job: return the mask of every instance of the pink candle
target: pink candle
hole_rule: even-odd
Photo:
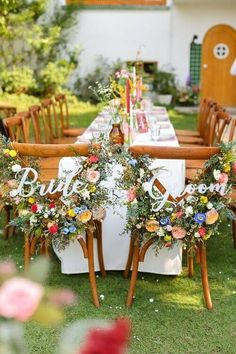
[[[129,79],[127,79],[126,82],[126,110],[129,115],[130,113],[130,86]]]

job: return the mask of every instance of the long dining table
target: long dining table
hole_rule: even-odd
[[[119,191],[123,205],[107,208],[106,212],[106,216],[102,224],[103,249],[104,261],[106,270],[124,270],[128,255],[130,239],[130,235],[123,232],[126,220],[126,216],[125,195]],[[139,264],[139,271],[159,274],[172,275],[177,275],[181,273],[182,269],[182,248],[181,241],[170,248],[162,248],[157,254],[153,248],[149,248],[146,254],[144,262]],[[148,112],[150,119],[155,117],[156,122],[160,127],[160,135],[158,140],[153,141],[151,136],[150,131],[140,133],[136,130],[133,131],[133,140],[132,145],[167,146],[171,146],[175,147],[179,146],[173,126],[170,121],[168,114],[165,108],[159,107],[153,107],[152,112]],[[170,160],[156,159],[152,162],[157,167],[163,167],[158,177],[159,180],[169,193],[174,197],[178,196],[184,189],[185,183],[185,160]],[[63,250],[53,249],[61,262],[61,272],[65,274],[71,274],[84,273],[88,272],[88,265],[87,260],[83,257],[83,253],[79,243],[75,239]],[[108,134],[109,130],[109,112],[103,110],[95,119],[82,136],[78,137],[76,143],[88,141],[97,134],[102,131]],[[60,176],[76,167],[78,157],[71,158],[62,158],[59,165],[59,174]],[[114,179],[121,167],[117,165],[111,177],[107,180],[106,185],[112,192],[115,187]],[[94,257],[95,271],[99,271],[98,259],[95,244],[94,251]]]

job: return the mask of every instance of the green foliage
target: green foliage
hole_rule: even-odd
[[[179,89],[176,91],[175,100],[175,104],[179,106],[194,106],[198,105],[198,101],[199,97],[198,96],[198,92],[193,91],[191,88],[181,88],[183,89]]]
[[[12,70],[3,70],[0,74],[0,79],[2,87],[2,90],[9,93],[29,93],[33,91],[36,87],[36,82],[33,76],[33,71],[28,67],[17,67],[13,66]]]
[[[70,74],[71,70],[73,69],[74,65],[70,63],[65,60],[62,61],[52,62],[51,62],[46,65],[40,72],[40,82],[39,80],[42,90],[42,92],[45,91],[49,94],[53,94],[53,93],[62,91],[62,87],[65,82]]]
[[[51,0],[40,0],[30,1],[24,0],[14,1],[0,0],[0,63],[2,67],[2,71],[5,82],[0,79],[0,85],[4,91],[10,86],[10,92],[21,92],[21,86],[19,90],[19,84],[13,85],[4,83],[10,80],[8,76],[12,77],[12,71],[15,73],[23,68],[29,67],[28,73],[25,69],[23,74],[22,72],[24,92],[28,92],[36,94],[45,95],[50,94],[59,87],[66,84],[70,75],[77,64],[77,58],[78,54],[75,50],[68,50],[67,46],[67,42],[68,29],[76,23],[76,18],[78,11],[73,6],[66,7],[56,6],[49,12]],[[30,70],[32,70],[35,83],[30,80]],[[49,68],[56,74],[54,78],[50,77]],[[10,70],[10,74],[4,73]]]
[[[153,81],[153,89],[159,94],[174,94],[176,90],[175,76],[172,72],[160,71],[159,70],[154,74]]]
[[[103,57],[98,58],[98,63],[94,70],[82,79],[78,78],[74,85],[74,88],[77,93],[79,98],[85,100],[89,101],[93,104],[100,102],[99,98],[89,87],[94,87],[97,82],[102,86],[110,85],[110,79],[109,81],[110,76],[118,70],[122,65],[120,59],[112,64],[108,63],[107,59]]]

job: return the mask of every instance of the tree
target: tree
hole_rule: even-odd
[[[79,7],[72,6],[62,7],[56,6],[49,0],[0,0],[0,67],[1,71],[0,78],[0,84],[3,90],[10,92],[27,92],[42,95],[50,94],[61,88],[62,85],[66,83],[70,74],[77,64],[76,56],[76,50],[70,51],[67,48],[67,36],[68,30],[75,24]],[[48,11],[51,7],[54,11]]]

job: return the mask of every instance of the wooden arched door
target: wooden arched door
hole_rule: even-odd
[[[206,34],[203,41],[202,54],[201,83],[201,97],[210,97],[222,105],[227,106],[236,106],[236,76],[231,76],[230,71],[231,67],[236,57],[236,30],[227,25],[216,25],[209,30]]]

